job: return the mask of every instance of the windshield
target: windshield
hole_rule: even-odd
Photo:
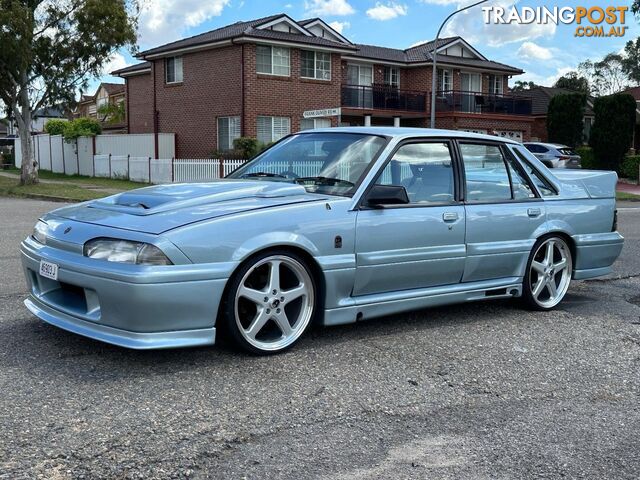
[[[307,133],[294,135],[282,141],[229,175],[228,178],[278,181],[301,184],[308,192],[348,196],[352,195],[369,167],[387,142],[385,138],[376,135],[324,132],[326,133]]]

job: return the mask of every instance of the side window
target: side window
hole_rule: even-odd
[[[454,178],[451,152],[447,143],[414,143],[404,145],[397,150],[392,159],[383,170],[376,183],[383,185],[401,185],[405,187],[411,204],[448,203],[454,201]]]
[[[508,200],[512,198],[508,171],[499,146],[491,145],[461,143],[460,148],[465,170],[467,201],[497,201]]]
[[[517,147],[512,147],[512,150],[521,161],[527,172],[534,183],[543,197],[548,197],[555,196],[558,194],[555,190],[530,163],[523,152]]]
[[[518,200],[534,198],[537,197],[525,175],[523,175],[520,167],[514,159],[507,157],[507,163],[511,179],[513,199]]]

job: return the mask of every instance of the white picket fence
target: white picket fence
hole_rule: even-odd
[[[138,182],[158,184],[164,183],[203,182],[223,178],[245,162],[241,159],[153,159],[149,157],[138,157],[118,155],[93,155],[93,168],[91,176],[108,178],[127,179]]]

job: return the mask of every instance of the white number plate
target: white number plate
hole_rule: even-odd
[[[53,263],[41,260],[40,265],[40,272],[39,272],[41,276],[55,280],[57,280],[58,276],[58,265]]]

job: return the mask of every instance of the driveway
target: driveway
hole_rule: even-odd
[[[620,205],[619,226],[627,241],[612,278],[573,283],[566,301],[555,312],[534,313],[521,310],[515,302],[476,303],[428,310],[347,326],[314,330],[290,353],[263,358],[244,355],[224,346],[187,350],[146,352],[129,351],[72,335],[38,321],[21,305],[26,292],[19,265],[18,245],[40,214],[59,205],[44,202],[1,198],[0,207],[0,478],[187,478],[393,479],[635,478],[640,477],[640,306],[640,204]]]

